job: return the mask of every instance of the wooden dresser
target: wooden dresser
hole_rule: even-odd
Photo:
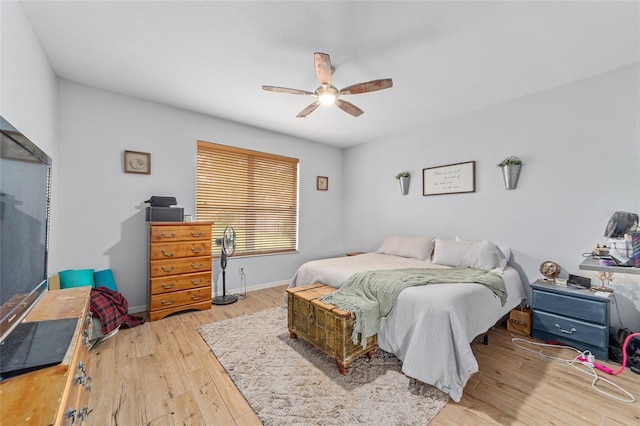
[[[84,422],[92,423],[89,418],[91,410],[88,404],[91,385],[89,343],[89,329],[91,322],[91,315],[89,305],[91,287],[78,287],[68,289],[47,291],[23,321],[32,322],[72,318],[77,318],[78,322],[71,343],[61,364],[41,369],[0,381],[0,424],[62,425],[78,425]]]
[[[149,320],[153,321],[161,319],[170,314],[186,310],[205,310],[211,308],[212,269],[211,242],[212,222],[149,222]]]

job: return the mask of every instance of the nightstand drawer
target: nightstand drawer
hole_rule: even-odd
[[[604,342],[608,340],[608,331],[606,326],[589,323],[562,316],[533,310],[533,329],[539,331],[556,336],[562,340],[567,339],[593,346],[602,347]]]
[[[604,325],[608,323],[608,310],[603,308],[603,302],[596,301],[572,296],[566,296],[561,294],[542,291],[533,291],[532,309],[540,311],[544,311],[552,313],[560,313],[565,316]],[[609,303],[607,299],[604,303]]]

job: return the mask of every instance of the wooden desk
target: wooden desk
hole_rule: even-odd
[[[86,420],[89,413],[88,400],[91,387],[90,362],[88,343],[91,318],[89,306],[91,287],[79,287],[70,289],[47,291],[23,321],[30,322],[68,318],[77,318],[78,322],[72,341],[61,364],[0,381],[0,424],[63,425],[80,424]]]

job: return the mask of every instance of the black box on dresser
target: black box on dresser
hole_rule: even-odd
[[[145,221],[150,222],[183,222],[184,214],[184,209],[181,207],[146,207]]]

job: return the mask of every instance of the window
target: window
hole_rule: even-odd
[[[211,247],[215,247],[215,239],[221,237],[227,225],[235,229],[237,238],[235,255],[250,255],[288,252],[297,250],[298,211],[297,197],[298,189],[298,159],[205,142],[197,141],[197,156],[196,216],[198,220],[214,222]]]

